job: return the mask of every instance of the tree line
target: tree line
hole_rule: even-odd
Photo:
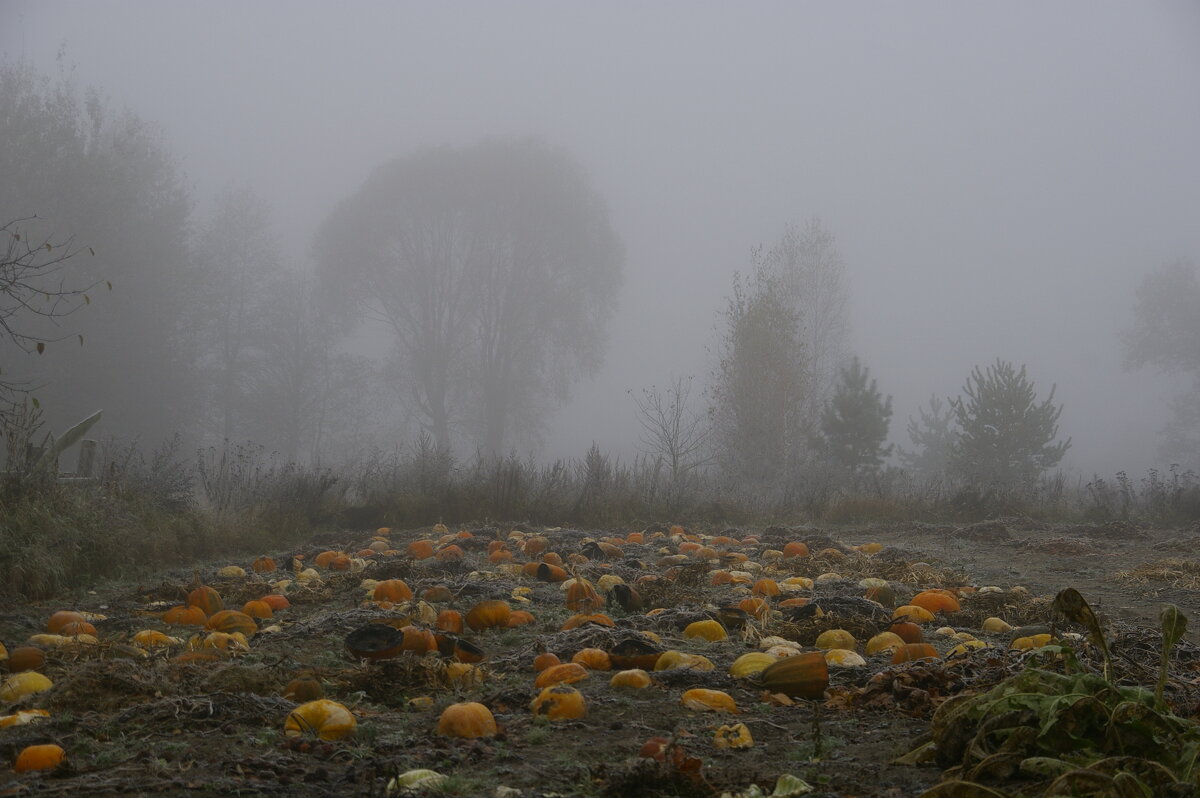
[[[536,140],[487,141],[471,147],[430,147],[381,165],[357,190],[336,204],[314,236],[311,264],[284,263],[266,203],[246,187],[230,186],[200,215],[181,168],[152,126],[131,112],[117,112],[94,90],[80,90],[69,74],[50,79],[21,63],[0,64],[0,303],[0,395],[10,411],[32,396],[58,428],[103,407],[108,435],[149,445],[182,433],[190,443],[252,439],[294,460],[379,442],[381,430],[418,432],[445,463],[455,450],[496,458],[535,443],[549,413],[568,398],[572,384],[600,366],[621,280],[624,251],[601,197],[570,153]],[[911,448],[888,445],[893,403],[850,349],[846,270],[831,230],[815,219],[787,229],[773,247],[752,249],[748,271],[734,277],[704,386],[680,377],[632,393],[642,432],[641,449],[663,475],[672,503],[682,502],[698,475],[716,469],[727,481],[781,498],[814,482],[856,491],[896,465],[923,478],[1019,490],[1057,466],[1072,442],[1060,439],[1054,387],[1041,396],[1023,366],[999,359],[968,374],[958,397],[933,397],[907,425]],[[1135,300],[1136,325],[1123,336],[1130,367],[1153,366],[1191,377],[1196,387],[1178,399],[1170,440],[1174,453],[1195,459],[1200,445],[1200,290],[1194,264],[1173,264],[1147,277]],[[390,336],[386,357],[357,354],[356,335],[368,319]]]

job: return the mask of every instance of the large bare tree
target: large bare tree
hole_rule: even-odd
[[[382,166],[327,218],[315,243],[324,284],[331,295],[340,292],[390,328],[400,360],[404,399],[442,450],[448,451],[458,431],[487,455],[500,455],[521,436],[537,436],[550,406],[564,398],[573,379],[598,367],[603,357],[605,324],[614,310],[623,252],[603,203],[580,166],[563,151],[533,140],[487,142],[473,147],[428,149]]]

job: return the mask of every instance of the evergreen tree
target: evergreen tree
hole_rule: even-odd
[[[965,396],[952,400],[951,404],[959,430],[951,462],[954,473],[972,484],[1001,489],[1012,489],[1030,486],[1042,472],[1057,465],[1070,446],[1070,440],[1055,443],[1058,433],[1057,423],[1063,407],[1053,403],[1055,389],[1053,385],[1048,397],[1039,404],[1033,383],[1027,378],[1024,364],[1017,370],[1012,364],[998,359],[985,373],[976,366],[963,389]]]
[[[909,418],[907,430],[910,439],[917,449],[911,452],[901,449],[899,455],[902,466],[916,476],[927,479],[939,479],[945,477],[949,471],[953,451],[957,436],[954,427],[954,411],[935,395],[931,395],[927,409],[918,407],[918,418]]]
[[[892,410],[892,399],[881,394],[874,379],[870,379],[868,371],[855,356],[849,366],[842,369],[833,395],[823,409],[820,422],[821,438],[826,455],[832,464],[853,478],[879,468],[893,449],[892,445],[885,446]]]

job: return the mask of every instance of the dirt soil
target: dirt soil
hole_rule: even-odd
[[[438,540],[442,530],[392,531],[388,540],[396,553],[367,557],[360,572],[320,570],[321,580],[287,587],[291,607],[260,623],[247,651],[200,662],[180,661],[185,644],[146,650],[131,642],[138,630],[157,629],[186,640],[198,630],[163,624],[162,610],[182,602],[195,575],[220,592],[228,609],[275,591],[294,554],[309,566],[325,549],[357,552],[372,542],[373,531],[329,535],[298,551],[273,553],[282,571],[241,576],[217,576],[218,562],[193,572],[162,573],[153,583],[109,585],[50,603],[0,607],[0,639],[10,652],[43,629],[55,610],[95,612],[98,643],[48,647],[42,672],[55,683],[50,690],[0,705],[0,717],[30,707],[50,710],[48,719],[0,729],[0,795],[287,795],[710,796],[744,793],[755,785],[769,795],[781,774],[792,774],[813,786],[812,796],[918,796],[941,779],[938,767],[892,764],[927,736],[932,712],[946,697],[987,688],[1019,669],[1031,654],[1009,650],[1014,633],[984,634],[982,621],[996,615],[1016,627],[1062,624],[1050,608],[1059,589],[1073,586],[1092,602],[1107,624],[1120,681],[1153,686],[1158,657],[1158,611],[1168,601],[1193,618],[1200,617],[1200,529],[1147,529],[1127,524],[1068,526],[1009,519],[964,526],[914,524],[834,528],[686,529],[693,542],[662,525],[643,530],[645,543],[628,542],[629,530],[542,529],[464,525],[462,560],[414,559],[404,553],[412,540]],[[944,625],[974,635],[990,647],[942,660],[892,665],[890,653],[868,656],[866,667],[833,667],[824,705],[784,700],[728,673],[733,660],[775,635],[811,650],[819,632],[840,627],[854,633],[860,653],[868,637],[887,628],[890,613],[862,602],[864,577],[886,579],[900,603],[925,588],[1000,588],[960,592],[961,609],[924,625],[926,639],[944,656],[961,641],[935,632]],[[344,637],[371,621],[433,620],[426,607],[372,605],[362,582],[401,578],[417,593],[445,585],[453,597],[429,602],[433,610],[469,610],[481,600],[500,599],[535,616],[529,625],[466,634],[486,652],[478,684],[453,684],[437,653],[367,662],[348,655]],[[548,650],[566,661],[584,647],[611,649],[624,639],[652,641],[643,631],[659,636],[657,647],[704,655],[716,666],[711,672],[682,668],[654,672],[648,689],[611,688],[607,672],[593,671],[578,687],[589,709],[582,720],[550,722],[531,713],[535,655]],[[641,592],[644,607],[628,612],[613,603],[602,609],[615,624],[560,630],[570,616],[562,586],[518,573],[528,560],[520,540],[543,535],[574,573],[595,583],[612,573]],[[359,724],[353,737],[336,741],[284,735],[284,722],[297,703],[282,696],[285,684],[303,674],[316,678],[327,697],[351,708]],[[823,577],[812,587],[769,599],[775,611],[742,627],[716,611],[749,598],[751,583],[713,584],[713,572],[750,570],[762,565],[758,578]],[[1175,654],[1169,698],[1176,714],[1195,719],[1200,703],[1196,623]],[[466,700],[489,706],[499,725],[499,735],[472,740],[439,736],[436,730],[442,708]],[[50,741],[66,749],[66,763],[50,772],[14,774],[9,768],[24,747]],[[726,691],[738,704],[737,715],[693,711],[680,704],[683,691],[696,687]],[[421,767],[449,777],[438,786],[388,793],[390,778]],[[682,636],[688,622],[722,616],[732,630],[720,643]],[[713,747],[715,728],[740,722],[749,729],[754,745],[740,750]],[[664,737],[682,751],[679,760],[639,758],[644,742]],[[769,553],[795,540],[808,543],[809,556],[780,559]],[[513,563],[490,562],[488,544],[504,539]],[[718,559],[698,559],[688,542],[711,545]],[[788,597],[810,598],[809,608],[777,608]],[[1080,660],[1094,666],[1095,650],[1079,641]],[[869,542],[884,546],[870,555],[851,548]],[[813,714],[820,711],[821,743],[816,745]],[[619,554],[599,548],[605,539],[620,547]]]

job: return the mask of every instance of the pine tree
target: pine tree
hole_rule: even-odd
[[[893,449],[892,445],[885,446],[892,410],[892,399],[881,394],[874,379],[869,379],[869,373],[856,356],[847,367],[842,369],[833,395],[823,409],[820,425],[823,447],[830,462],[852,478],[878,469]]]
[[[926,479],[939,479],[946,476],[950,468],[952,454],[957,436],[954,427],[954,411],[935,395],[931,395],[927,409],[918,407],[918,418],[909,418],[907,430],[910,440],[917,449],[911,452],[901,449],[899,455],[903,467],[918,477]]]
[[[1070,440],[1055,443],[1058,433],[1057,422],[1064,406],[1053,404],[1055,389],[1053,385],[1048,397],[1039,404],[1033,383],[1027,378],[1025,365],[1016,370],[1012,364],[998,359],[985,373],[976,366],[963,389],[965,396],[950,402],[959,430],[952,458],[952,467],[956,475],[975,485],[1001,489],[1028,487],[1046,470],[1056,466],[1070,446]]]

